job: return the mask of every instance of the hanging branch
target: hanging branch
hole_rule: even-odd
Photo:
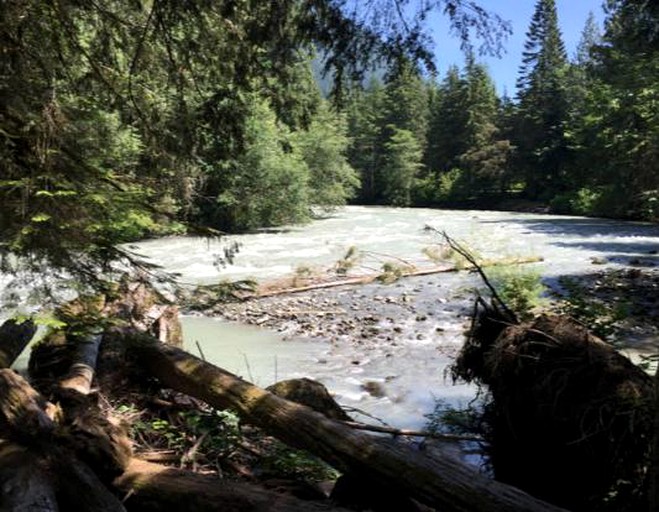
[[[446,233],[446,231],[440,231],[431,226],[426,226],[427,229],[439,234],[443,238],[450,248],[468,261],[478,273],[491,294],[494,307],[500,306],[508,320],[512,323],[519,323],[517,316],[505,303],[501,298],[481,267],[469,250],[464,247]]]

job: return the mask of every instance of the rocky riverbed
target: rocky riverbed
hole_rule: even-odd
[[[286,338],[306,338],[325,341],[334,345],[352,345],[365,351],[409,343],[436,345],[437,350],[452,357],[459,349],[469,326],[475,287],[482,285],[474,274],[462,272],[458,274],[443,274],[408,278],[392,284],[372,283],[365,285],[323,289],[222,304],[204,312],[228,321],[260,326],[278,332]],[[593,328],[624,346],[643,351],[654,351],[659,344],[659,268],[605,269],[570,278],[569,285],[562,288],[562,299],[568,298],[568,308],[559,296],[552,295],[548,310],[573,313],[586,323],[593,322]]]
[[[228,321],[257,325],[274,330],[289,338],[303,337],[326,341],[332,344],[348,344],[361,347],[366,351],[370,348],[395,347],[401,343],[436,344],[437,350],[453,355],[459,348],[469,324],[473,295],[467,284],[474,280],[468,275],[462,274],[467,277],[465,285],[455,293],[452,281],[457,277],[445,275],[414,277],[390,284],[371,283],[365,285],[323,289],[225,304],[205,313],[216,315]]]

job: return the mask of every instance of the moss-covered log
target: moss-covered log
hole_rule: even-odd
[[[514,488],[489,479],[453,460],[432,460],[396,442],[358,432],[307,407],[285,400],[193,356],[180,349],[141,336],[139,342],[135,339],[133,351],[146,370],[167,386],[203,400],[217,408],[234,410],[247,422],[254,424],[292,446],[310,451],[338,469],[364,475],[438,509],[455,512],[522,511],[554,511],[561,510]]]

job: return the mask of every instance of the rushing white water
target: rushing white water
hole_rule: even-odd
[[[650,252],[659,250],[659,226],[645,223],[626,223],[611,220],[521,213],[478,211],[456,211],[377,207],[347,207],[331,217],[302,226],[287,227],[278,231],[227,237],[219,241],[182,237],[153,240],[134,245],[137,252],[163,265],[165,269],[181,273],[183,281],[197,283],[207,283],[251,277],[264,279],[291,273],[301,266],[328,266],[341,259],[350,247],[404,258],[414,263],[428,262],[421,251],[439,241],[439,236],[422,228],[427,225],[446,232],[486,258],[519,255],[535,255],[544,257],[543,274],[551,276],[585,272],[592,268],[592,259],[607,259],[610,265],[625,265],[635,258],[650,263],[659,263],[659,256]],[[232,241],[238,241],[243,245],[232,264],[222,269],[213,265],[216,258]]]
[[[432,265],[422,250],[439,242],[439,235],[423,227],[431,226],[461,241],[484,258],[503,258],[513,256],[542,256],[545,262],[532,265],[551,282],[559,276],[581,274],[601,269],[593,260],[608,268],[632,265],[659,266],[659,225],[571,217],[483,211],[452,211],[374,207],[348,207],[326,219],[270,232],[227,237],[215,242],[191,237],[175,237],[142,242],[131,246],[136,252],[181,275],[182,282],[207,283],[248,278],[267,280],[310,267],[322,271],[331,267],[353,246],[363,253],[362,265],[379,269],[382,254],[403,259],[418,266]],[[469,288],[478,282],[474,275],[462,273],[410,278],[388,286],[377,284],[328,291],[341,309],[358,317],[365,303],[369,312],[380,315],[379,328],[392,330],[384,318],[393,316],[397,327],[394,337],[374,336],[361,343],[349,343],[338,339],[312,340],[296,338],[254,327],[238,325],[204,317],[184,317],[183,324],[189,351],[196,353],[199,346],[208,360],[264,386],[281,379],[306,376],[320,380],[334,393],[340,403],[367,411],[397,426],[415,428],[424,425],[424,415],[432,410],[436,398],[454,404],[468,402],[475,394],[470,386],[453,386],[444,379],[444,371],[462,342],[469,315]],[[242,245],[231,266],[217,268],[213,263],[234,240]],[[378,383],[385,394],[376,398],[364,385]],[[408,301],[403,309],[389,310],[388,299]],[[414,320],[419,317],[429,317],[424,322]]]
[[[371,207],[348,207],[327,219],[271,232],[228,237],[219,241],[180,237],[143,242],[134,246],[135,251],[162,265],[166,270],[180,273],[182,281],[193,283],[210,283],[247,278],[263,280],[292,273],[301,268],[328,269],[352,247],[368,254],[363,265],[379,266],[378,253],[400,258],[420,266],[432,264],[421,251],[439,242],[439,236],[423,226],[431,226],[463,242],[484,258],[503,258],[513,256],[541,256],[545,261],[534,266],[548,279],[594,271],[593,262],[607,266],[654,265],[659,263],[659,226],[586,218],[485,211],[452,211]],[[323,381],[341,403],[367,411],[399,426],[418,427],[424,423],[423,415],[431,411],[435,399],[463,403],[473,398],[474,390],[467,386],[453,386],[445,381],[443,371],[451,359],[446,356],[460,345],[468,314],[466,295],[459,290],[474,285],[474,277],[467,274],[453,275],[443,274],[401,281],[389,288],[373,284],[348,291],[334,290],[344,308],[349,310],[356,294],[362,294],[360,303],[376,303],[383,296],[395,292],[416,297],[410,318],[397,318],[406,327],[394,342],[366,346],[299,339],[285,340],[278,334],[261,329],[230,324],[213,319],[188,317],[183,320],[189,349],[194,352],[197,342],[209,360],[264,385],[286,378],[307,376]],[[215,257],[234,241],[240,242],[242,248],[231,265],[221,268],[214,266]],[[434,316],[423,332],[411,318],[420,312]],[[385,391],[385,396],[375,397],[364,389],[364,384],[378,382]]]

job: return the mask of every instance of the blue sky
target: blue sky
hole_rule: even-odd
[[[491,57],[482,57],[479,59],[487,65],[500,93],[506,90],[511,97],[515,95],[515,83],[528,27],[536,4],[536,0],[477,0],[480,5],[490,11],[495,12],[512,23],[513,33],[504,44],[505,51],[501,58]],[[574,53],[590,10],[594,13],[601,27],[604,19],[602,0],[556,0],[559,22],[566,48],[571,58]],[[455,36],[449,35],[449,25],[447,19],[438,19],[432,27],[436,44],[437,63],[440,71],[440,79],[444,76],[446,70],[450,64],[463,65],[464,60],[459,41]]]

